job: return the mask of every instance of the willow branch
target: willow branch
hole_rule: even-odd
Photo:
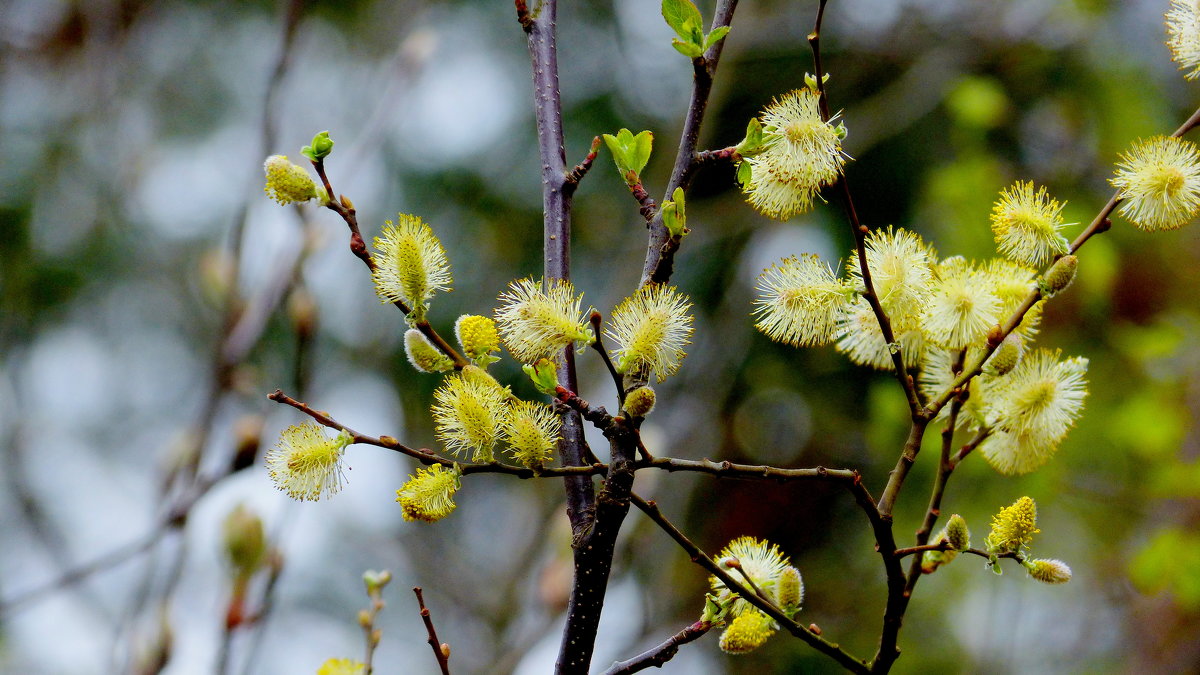
[[[711,91],[713,81],[725,40],[719,41],[693,62],[694,78],[692,91],[671,176],[662,201],[670,200],[676,188],[688,189],[697,164],[696,153],[700,130]],[[672,238],[662,223],[662,214],[660,209],[651,222],[646,256],[639,284],[666,283],[673,273],[674,256],[679,246],[679,238]],[[718,0],[710,30],[730,25],[738,0]]]
[[[735,579],[662,515],[661,511],[653,501],[646,501],[634,494],[630,500],[665,532],[690,556],[691,560],[721,580],[727,587],[773,619],[785,630],[834,660],[849,671],[857,673],[869,673],[868,664],[845,651],[837,644],[827,640],[805,627],[788,618],[779,608],[761,597]]]
[[[622,375],[616,369],[603,343],[602,330],[602,315],[597,311],[593,311],[589,318],[595,338],[591,346],[600,356],[610,376],[613,380],[618,398],[619,404],[623,409],[625,397],[625,393]]]
[[[838,179],[837,184],[841,194],[845,213],[854,237],[859,270],[864,286],[863,298],[867,300],[871,307],[886,343],[891,346],[898,344],[889,318],[881,303],[875,288],[867,257],[865,239],[870,229],[860,222],[846,176],[842,174]],[[821,0],[812,32],[807,37],[813,54],[815,76],[819,93],[818,102],[822,121],[828,122],[831,116],[824,84],[824,73],[821,61],[820,34],[827,0]],[[890,351],[897,378],[903,387],[911,416],[915,419],[921,413],[921,407],[913,378],[908,374],[901,348]]]
[[[616,662],[602,675],[625,675],[635,673],[653,667],[660,668],[677,654],[680,646],[698,639],[711,630],[712,624],[702,621],[697,621],[678,632],[660,644],[628,660]]]
[[[652,468],[670,472],[694,472],[705,473],[722,478],[749,480],[765,480],[783,483],[798,480],[824,480],[861,485],[861,476],[857,470],[847,469],[831,469],[819,466],[811,468],[779,468],[771,466],[739,464],[726,461],[719,462],[707,459],[697,460],[690,460],[667,457],[657,457],[651,460],[641,460],[636,463],[636,469]]]
[[[344,197],[336,197],[326,173],[323,160],[312,160],[313,164],[329,197],[326,207],[339,215],[346,224],[350,232],[349,246],[352,253],[363,262],[370,272],[375,273],[377,264],[367,248],[366,243],[361,233],[353,204]],[[455,369],[460,369],[470,364],[466,359],[432,328],[428,321],[422,320],[412,326],[419,331],[440,351],[454,362]],[[392,303],[406,316],[413,310],[403,300],[397,300]]]
[[[442,675],[450,675],[448,663],[448,655],[443,651],[434,626],[429,609],[426,606],[423,597],[423,590],[419,587],[413,587],[413,591],[417,598],[420,610],[420,614],[426,629],[428,637],[427,641],[433,651]]]
[[[1043,297],[1041,291],[1035,287],[1027,296],[1023,302],[1006,321],[999,326],[998,339],[989,339],[984,352],[943,392],[926,406],[925,412],[934,415],[947,404],[953,394],[954,389],[963,387],[981,371],[983,364],[998,346],[1000,341],[1019,326],[1027,312]],[[1087,228],[1077,236],[1070,246],[1069,253],[1074,254],[1093,236],[1107,231],[1112,226],[1109,217],[1122,200],[1119,189],[1099,211]],[[1181,137],[1200,125],[1200,107],[1186,121],[1171,134],[1172,137]]]
[[[498,462],[480,463],[464,463],[441,457],[428,448],[414,449],[389,436],[376,437],[364,434],[342,424],[326,413],[312,408],[306,404],[288,396],[279,389],[268,395],[268,399],[288,405],[302,412],[324,426],[347,433],[354,443],[374,446],[395,451],[408,456],[426,465],[439,464],[447,468],[457,468],[464,475],[479,473],[491,473],[511,475],[521,479],[561,477],[586,477],[604,474],[608,468],[602,464],[535,469]]]

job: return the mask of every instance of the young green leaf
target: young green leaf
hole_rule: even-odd
[[[736,179],[739,185],[743,186],[748,184],[752,178],[752,168],[750,162],[744,161],[738,165]]]
[[[666,22],[685,42],[690,41],[691,34],[685,25],[690,20],[697,26],[702,25],[703,20],[698,8],[691,0],[663,0],[661,12]]]
[[[706,50],[724,38],[730,31],[730,26],[719,26],[721,27],[714,28],[707,36],[704,41],[704,49]]]
[[[644,130],[634,137],[627,151],[627,156],[629,163],[629,169],[637,174],[641,173],[648,161],[651,154],[653,135],[649,130]]]
[[[677,39],[673,39],[672,42],[673,47],[682,54],[690,59],[694,59],[702,56],[704,50],[700,46],[690,42],[684,42]]]
[[[625,148],[620,142],[618,137],[608,134],[602,134],[605,144],[613,156],[618,169],[623,174],[627,169],[627,162],[625,158]]]

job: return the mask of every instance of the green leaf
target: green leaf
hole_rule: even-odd
[[[612,154],[616,165],[620,173],[625,175],[629,170],[629,163],[627,155],[627,149],[628,143],[621,143],[621,132],[617,136],[603,134],[602,136],[606,145]],[[629,135],[630,140],[632,140],[632,136],[627,130],[623,129],[621,131]]]
[[[641,132],[633,138],[626,155],[629,162],[629,169],[635,173],[640,174],[646,165],[651,154],[653,135],[650,131],[646,130]]]
[[[736,147],[736,152],[743,157],[748,157],[753,156],[761,152],[763,143],[763,132],[761,122],[756,118],[751,118],[748,124],[745,137]]]
[[[687,41],[690,36],[685,24],[690,20],[696,25],[701,25],[703,20],[698,8],[691,0],[662,0],[662,14],[666,22],[680,37]]]
[[[712,30],[705,39],[704,44],[705,51],[706,50],[724,38],[730,31],[730,26],[720,26]]]
[[[752,178],[752,168],[749,162],[743,161],[738,165],[736,177],[738,183],[742,186],[748,185]]]
[[[690,59],[694,59],[703,55],[703,49],[699,46],[689,42],[684,42],[674,38],[671,45],[682,54]]]

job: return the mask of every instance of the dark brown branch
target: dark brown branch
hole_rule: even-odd
[[[616,662],[602,675],[625,675],[635,673],[653,667],[660,668],[677,654],[680,646],[698,639],[710,631],[713,625],[703,621],[697,621],[678,632],[660,644],[628,660]]]
[[[400,452],[426,465],[439,464],[448,468],[457,467],[463,475],[482,473],[493,473],[511,475],[522,479],[560,477],[586,477],[604,474],[608,469],[604,464],[579,465],[566,467],[533,469],[522,466],[504,464],[499,462],[481,463],[464,463],[441,457],[428,449],[414,449],[389,436],[373,437],[356,431],[338,422],[330,416],[288,396],[279,389],[268,395],[269,399],[288,405],[304,413],[323,426],[347,433],[355,444],[365,444]]]
[[[701,58],[694,60],[694,83],[675,161],[663,200],[670,200],[676,188],[682,188],[686,191],[690,184],[696,164],[695,158],[701,125],[711,91],[713,81],[725,40],[721,40],[709,48]],[[662,214],[660,210],[650,224],[649,240],[640,285],[668,282],[673,272],[674,256],[679,246],[679,238],[672,238],[662,223]],[[730,25],[738,0],[718,0],[711,29]]]
[[[879,672],[887,672],[900,653],[898,646],[899,631],[915,586],[921,575],[921,556],[913,559],[903,586],[889,584],[889,596],[878,650],[873,662],[873,669]],[[939,468],[922,525],[916,532],[916,547],[927,545],[940,513],[941,503],[949,477],[954,468],[949,459],[959,415],[967,396],[967,392],[959,390],[951,406],[948,419],[943,430],[939,461]],[[951,368],[953,374],[961,371],[967,349],[961,349],[957,354]],[[892,554],[897,561],[902,557],[897,551]]]
[[[413,587],[413,591],[417,598],[420,609],[420,615],[426,628],[428,637],[427,641],[433,651],[442,675],[450,675],[448,660],[448,655],[442,650],[442,643],[438,640],[430,612],[426,606],[423,597],[423,590],[419,587]]]
[[[593,424],[597,429],[604,431],[610,428],[614,421],[614,417],[607,412],[603,407],[594,407],[587,401],[563,387],[559,386],[556,390],[555,395],[556,400],[578,413],[585,419]]]
[[[867,663],[843,650],[838,644],[830,642],[812,631],[788,618],[778,607],[762,598],[735,579],[663,516],[657,505],[652,501],[646,501],[633,494],[631,501],[676,542],[689,555],[692,560],[722,581],[727,587],[776,621],[782,628],[811,646],[818,651],[832,658],[843,667],[854,673],[869,673],[869,667]]]

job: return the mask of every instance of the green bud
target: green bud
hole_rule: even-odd
[[[958,556],[958,552],[951,550],[949,551],[925,551],[922,555],[921,568],[922,574],[930,574],[934,572],[942,566],[949,563]]]
[[[725,37],[730,31],[730,26],[721,26],[713,29],[704,39],[704,49],[707,50]]]
[[[1069,567],[1061,561],[1052,559],[1044,560],[1028,560],[1024,563],[1031,577],[1044,583],[1053,584],[1061,584],[1069,582],[1073,576]]]
[[[329,131],[322,131],[315,135],[310,144],[303,147],[301,153],[314,162],[322,160],[330,154],[333,148],[334,142],[329,136]]]
[[[390,571],[386,570],[380,571],[368,570],[363,573],[363,580],[368,594],[373,594],[383,589],[392,580],[392,575]]]
[[[820,90],[819,89],[815,75],[806,72],[804,76],[804,80],[807,88],[815,92]],[[830,73],[825,73],[822,78],[822,84],[827,83],[830,78]]]
[[[409,329],[405,334],[405,352],[412,366],[419,371],[427,373],[444,372],[450,370],[454,367],[453,361],[438,349],[417,329]]]
[[[1050,297],[1066,289],[1073,281],[1076,273],[1078,262],[1077,255],[1068,255],[1060,258],[1045,272],[1038,285],[1044,296]]]
[[[997,347],[984,366],[984,372],[994,376],[1002,376],[1012,371],[1022,358],[1024,350],[1024,339],[1019,333],[1010,333]]]
[[[644,417],[652,411],[656,401],[656,395],[654,389],[648,386],[643,386],[632,391],[625,397],[624,410],[634,417]]]
[[[661,208],[664,226],[672,237],[681,237],[687,234],[685,206],[684,195],[682,188],[677,187],[672,195],[672,199],[663,203]]]
[[[258,516],[240,503],[228,515],[223,524],[223,535],[225,552],[233,567],[236,576],[247,580],[260,566],[264,559],[266,551],[266,541],[262,521]]]
[[[559,385],[557,377],[557,364],[549,359],[542,358],[532,365],[527,364],[523,366],[523,370],[531,380],[536,388],[542,393],[553,395]]]
[[[964,551],[970,548],[970,535],[969,530],[965,521],[959,514],[954,514],[950,518],[943,530],[942,538],[949,543],[955,551]]]

